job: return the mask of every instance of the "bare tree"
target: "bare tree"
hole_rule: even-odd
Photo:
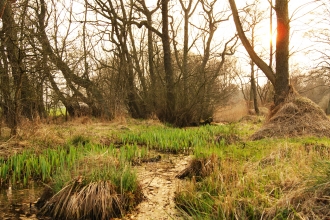
[[[186,101],[188,101],[188,83],[187,85],[188,79],[188,63],[189,43],[189,19],[193,14],[198,4],[198,1],[194,2],[193,0],[188,1],[187,5],[181,0],[179,0],[184,16],[184,30],[183,35],[184,33],[183,42],[183,53],[181,70],[183,78],[183,98],[184,102],[183,105],[187,105]]]
[[[157,85],[157,79],[155,71],[154,60],[154,32],[151,28],[147,28],[147,38],[148,62],[150,81],[150,91],[148,96],[148,100],[150,100],[151,104],[151,111],[154,112],[156,111],[157,103],[156,105],[157,95],[156,91]],[[152,27],[153,22],[153,18],[152,17],[160,8],[160,0],[158,0],[156,5],[152,10],[147,7],[145,0],[137,0],[134,4],[135,9],[139,12],[143,13],[146,18],[146,23],[148,27]],[[139,23],[139,27],[141,28],[141,26]]]
[[[265,10],[263,10],[259,9],[259,4],[260,4],[259,0],[244,8],[244,12],[246,12],[246,16],[244,20],[245,24],[247,25],[247,29],[250,30],[250,42],[251,46],[255,51],[257,46],[255,43],[259,41],[258,37],[256,33],[261,22],[265,20],[266,16],[265,14]],[[250,100],[252,100],[254,108],[256,114],[259,114],[258,99],[257,88],[255,74],[256,68],[255,70],[255,65],[254,61],[250,58],[250,82],[251,86],[250,95]],[[261,56],[263,55],[258,55]]]
[[[289,90],[289,34],[290,32],[288,6],[288,0],[276,0],[275,7],[274,7],[277,17],[277,30],[276,53],[276,75],[273,71],[272,68],[267,65],[256,53],[249,42],[244,33],[239,17],[237,8],[234,0],[229,0],[230,5],[232,10],[235,23],[237,31],[244,46],[249,54],[251,58],[258,67],[262,70],[273,85],[275,90],[274,101],[275,105],[279,105],[282,101],[283,102]]]
[[[55,44],[55,50],[52,46],[48,36],[46,32],[47,23],[49,18],[45,16],[47,16],[47,8],[46,4],[44,0],[40,0],[40,8],[35,11],[37,15],[38,21],[38,40],[42,46],[43,55],[48,57],[47,59],[60,70],[64,77],[68,86],[73,93],[70,99],[70,96],[65,97],[60,94],[58,94],[61,99],[62,102],[66,107],[70,114],[75,117],[77,109],[79,109],[79,101],[86,103],[90,108],[94,116],[98,116],[102,115],[102,104],[104,99],[102,94],[92,81],[89,79],[88,75],[84,74],[80,77],[73,69],[63,58],[64,49],[66,45],[65,41],[63,42],[61,50],[58,48],[57,39],[54,40]],[[70,26],[69,26],[67,34],[69,35]],[[78,100],[75,100],[75,96],[79,98]],[[54,77],[52,74],[47,77]],[[81,88],[82,88],[86,91],[84,93]],[[54,90],[60,92],[60,90],[56,89]],[[68,37],[65,35],[64,40]],[[72,16],[71,12],[69,16]],[[92,96],[88,96],[89,93]],[[55,79],[50,79],[51,81]]]
[[[171,51],[169,31],[169,18],[168,14],[169,10],[169,0],[162,0],[161,4],[162,20],[162,38],[161,36],[162,41],[164,57],[165,82],[166,88],[166,103],[164,115],[161,119],[164,121],[171,123],[175,123],[175,116],[176,104],[174,88],[175,84],[174,83],[174,74],[172,64]]]

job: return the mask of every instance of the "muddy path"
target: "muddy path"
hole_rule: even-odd
[[[186,219],[188,217],[175,208],[174,197],[175,191],[182,185],[182,181],[174,177],[187,166],[191,158],[190,156],[180,155],[174,155],[164,154],[159,162],[142,163],[141,166],[137,166],[137,172],[139,180],[142,185],[143,191],[145,198],[136,208],[132,213],[127,215],[124,219],[149,220]]]

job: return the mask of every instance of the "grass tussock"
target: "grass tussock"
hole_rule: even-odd
[[[268,137],[275,137],[279,138],[288,137],[309,136],[322,137],[330,137],[330,121],[323,110],[316,104],[307,98],[301,96],[291,87],[288,95],[283,103],[279,105],[272,109],[271,113],[268,120],[259,131],[252,135],[251,140],[257,140]]]
[[[277,201],[276,206],[270,208],[265,212],[265,216],[270,219],[277,218],[281,217],[287,219],[329,219],[330,217],[330,173],[330,165],[329,160],[322,160],[314,163],[312,172],[308,175],[306,177],[305,181],[298,187],[285,195],[285,196]]]
[[[218,164],[218,157],[214,154],[207,158],[199,159],[196,158],[191,161],[187,168],[186,168],[176,175],[176,178],[182,179],[187,178],[191,179],[193,178],[196,180],[200,180],[210,175],[214,170]]]
[[[51,198],[47,199],[44,204],[38,204],[42,207],[39,213],[42,216],[50,216],[55,219],[107,219],[117,217],[121,217],[142,201],[143,196],[141,188],[137,180],[137,175],[126,160],[117,155],[116,149],[100,153],[91,149],[72,167],[71,171],[63,170],[55,174],[51,183],[52,189],[55,193]]]
[[[142,194],[140,193],[134,195],[130,192],[126,192],[118,193],[118,187],[109,180],[101,180],[94,182],[87,182],[81,176],[76,179],[71,181],[57,193],[41,208],[40,213],[42,215],[47,215],[53,218],[58,219],[107,219],[121,217],[129,210],[132,208],[142,200]],[[140,192],[139,188],[136,192]]]

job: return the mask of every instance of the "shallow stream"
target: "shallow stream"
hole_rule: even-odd
[[[33,204],[36,202],[43,190],[43,186],[36,186],[33,184],[27,189],[13,189],[10,187],[6,189],[2,189],[0,192],[0,219],[7,220],[14,220],[18,219],[23,220],[31,219],[36,220],[36,210]]]

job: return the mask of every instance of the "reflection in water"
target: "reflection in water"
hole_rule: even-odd
[[[27,219],[33,220],[37,219],[35,214],[36,210],[33,204],[36,202],[43,190],[43,186],[36,186],[32,183],[27,189],[14,189],[10,186],[6,189],[0,189],[0,219],[20,219],[29,220]]]

